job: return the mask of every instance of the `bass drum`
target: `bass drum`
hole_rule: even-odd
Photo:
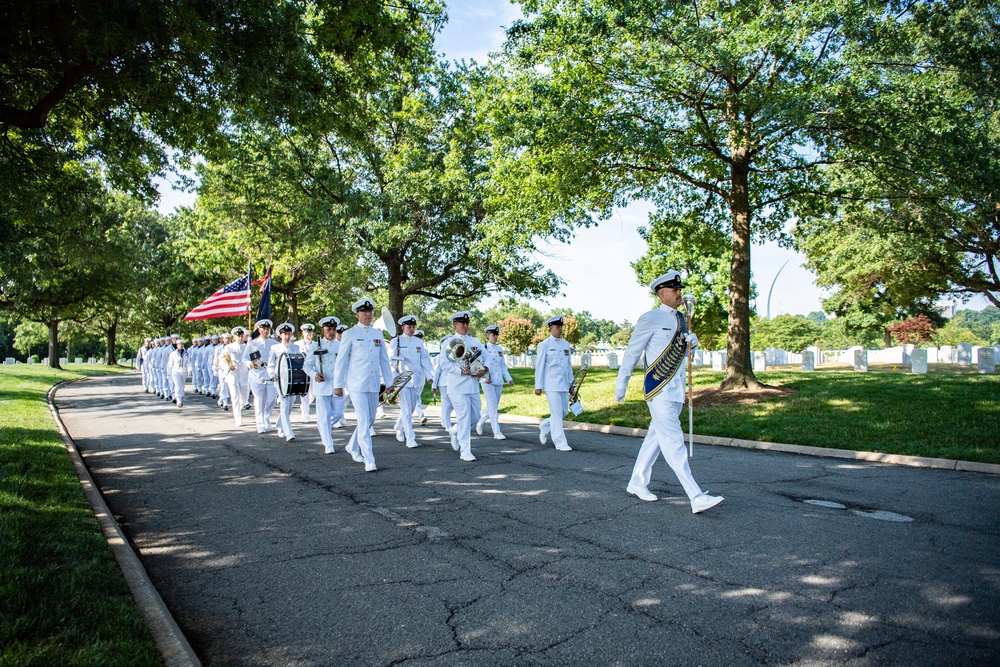
[[[283,397],[291,395],[296,396],[306,395],[309,387],[308,376],[303,369],[305,359],[305,355],[298,353],[284,353],[279,356],[278,362],[277,377],[278,392]]]

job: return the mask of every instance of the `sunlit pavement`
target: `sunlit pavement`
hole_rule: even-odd
[[[695,516],[665,461],[658,461],[650,488],[661,500],[644,503],[624,493],[639,439],[570,430],[571,453],[540,445],[536,426],[504,424],[505,442],[473,434],[474,463],[460,461],[436,419],[417,429],[419,447],[409,450],[393,436],[393,418],[378,420],[375,452],[379,471],[367,473],[343,451],[354,425],[334,431],[337,453],[325,455],[314,424],[298,424],[298,407],[293,408],[294,443],[256,430],[251,409],[240,428],[208,398],[189,393],[182,409],[141,391],[136,374],[77,382],[60,388],[54,402],[108,503],[137,549],[150,576],[205,665],[525,665],[1000,664],[1000,476],[902,467],[709,446],[697,446],[691,467],[703,488],[727,501]]]

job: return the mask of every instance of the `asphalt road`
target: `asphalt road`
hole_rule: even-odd
[[[251,412],[241,430],[208,399],[190,393],[182,409],[142,392],[135,374],[77,382],[59,389],[54,402],[109,505],[137,549],[154,583],[205,665],[998,665],[1000,655],[1000,477],[977,473],[910,468],[720,447],[698,446],[691,466],[703,489],[726,496],[725,504],[694,516],[667,464],[658,461],[651,488],[661,501],[642,503],[623,491],[640,441],[631,437],[569,431],[571,453],[538,444],[536,427],[505,424],[506,442],[473,435],[474,463],[461,462],[436,422],[417,430],[421,446],[410,451],[393,438],[390,420],[379,420],[375,449],[379,472],[367,473],[342,450],[351,428],[335,431],[338,452],[325,456],[314,425],[297,425],[297,442],[256,434]]]

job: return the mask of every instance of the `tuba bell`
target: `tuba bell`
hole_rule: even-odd
[[[485,368],[481,361],[478,359],[482,352],[481,349],[472,354],[467,347],[463,338],[458,335],[449,339],[445,347],[444,354],[448,360],[461,365],[464,370],[468,371],[470,375],[476,375]]]

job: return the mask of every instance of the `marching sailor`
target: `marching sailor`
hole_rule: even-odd
[[[136,356],[136,366],[141,372],[141,383],[145,393],[148,393],[150,384],[149,378],[148,365],[144,363],[148,354],[151,349],[151,339],[146,337],[143,346],[138,349]]]
[[[265,433],[273,428],[270,419],[276,400],[276,390],[267,366],[271,347],[277,344],[270,336],[273,324],[271,319],[260,319],[256,324],[258,336],[246,345],[241,361],[249,370],[249,385],[254,397],[254,409],[258,433]]]
[[[190,359],[185,348],[185,341],[181,338],[177,338],[175,345],[175,349],[170,353],[167,361],[166,370],[167,375],[171,378],[173,390],[173,401],[179,408],[183,406],[183,400],[185,393],[185,384],[187,375],[191,372],[191,366]]]
[[[242,412],[248,400],[249,392],[249,367],[242,361],[246,345],[247,329],[237,325],[232,331],[232,341],[225,346],[217,362],[220,372],[220,380],[224,383],[227,393],[230,398],[235,424],[238,428],[243,425]]]
[[[301,353],[307,356],[316,345],[314,338],[314,334],[315,326],[310,323],[305,323],[300,326],[300,330],[302,334],[302,340],[297,343]],[[314,401],[314,394],[312,384],[312,377],[309,375],[309,380],[308,389],[306,394],[298,397],[300,406],[301,422],[307,424],[311,422],[310,415],[310,406]]]
[[[217,406],[227,411],[230,410],[230,393],[220,361],[226,347],[231,341],[231,334],[228,332],[224,332],[219,336],[213,336],[213,338],[221,338],[221,342],[217,345],[213,346],[212,349],[209,367],[213,386],[217,388],[217,396],[218,394]],[[230,370],[227,363],[225,369],[227,375]]]
[[[293,324],[286,322],[279,325],[276,329],[280,341],[270,347],[267,366],[271,381],[276,384],[280,357],[284,354],[299,354],[299,348],[297,343],[292,342],[292,335],[295,329]],[[276,397],[279,408],[277,434],[288,442],[295,441],[295,436],[291,424],[290,416],[295,397],[291,395]]]
[[[471,433],[474,421],[478,420],[479,388],[479,380],[490,371],[485,366],[474,372],[465,361],[448,359],[446,354],[441,354],[443,374],[447,374],[447,391],[456,414],[456,422],[451,429],[451,440],[453,449],[460,452],[460,458],[464,461],[476,461],[471,451]],[[476,338],[468,335],[471,315],[467,310],[452,314],[451,319],[455,334],[449,339],[448,344],[452,344],[456,339],[460,339],[468,354],[482,353],[482,343]]]
[[[678,271],[672,269],[652,282],[649,289],[660,299],[660,307],[641,315],[632,333],[617,377],[615,397],[619,403],[623,402],[632,372],[644,353],[646,361],[644,395],[651,417],[648,433],[641,446],[626,491],[645,501],[654,501],[658,499],[648,488],[654,463],[661,452],[676,475],[689,499],[694,513],[699,513],[723,502],[724,498],[703,492],[691,472],[679,417],[685,398],[685,374],[688,348],[695,349],[698,344],[697,336],[689,331],[684,314],[677,309],[682,303],[682,281]]]
[[[303,367],[311,382],[311,390],[315,396],[317,416],[316,421],[318,431],[326,453],[330,454],[335,452],[332,434],[333,425],[343,417],[345,399],[334,395],[333,377],[340,345],[335,332],[340,321],[332,315],[319,320],[321,331],[321,338],[310,346]]]
[[[555,448],[560,451],[572,451],[567,442],[563,426],[563,419],[569,411],[568,394],[573,376],[571,356],[572,352],[570,344],[562,338],[563,326],[563,315],[556,315],[545,321],[550,331],[550,336],[538,344],[536,350],[535,385],[535,394],[540,396],[544,390],[550,410],[550,416],[540,423],[540,442],[545,445],[550,432]]]
[[[504,383],[514,384],[504,359],[504,349],[497,343],[501,328],[497,325],[492,325],[485,328],[487,339],[482,358],[489,371],[488,375],[484,376],[481,381],[483,391],[485,396],[487,409],[480,417],[476,425],[477,434],[482,435],[484,423],[489,420],[495,439],[500,440],[507,439],[500,430],[498,414],[499,404],[503,389]]]
[[[206,347],[204,364],[207,381],[207,388],[208,394],[217,399],[217,404],[221,407],[228,404],[228,397],[225,401],[221,400],[221,390],[217,371],[218,367],[215,363],[223,348],[225,343],[220,341],[220,334],[212,334],[210,340]],[[223,336],[229,336],[224,333]]]
[[[344,396],[345,389],[349,391],[355,410],[357,425],[346,450],[356,462],[365,462],[365,470],[369,472],[377,470],[372,446],[371,433],[379,398],[380,383],[388,385],[392,383],[392,374],[385,348],[385,343],[381,331],[372,327],[374,303],[370,298],[363,298],[355,303],[352,308],[359,323],[346,331],[342,337],[334,372],[334,396]]]
[[[413,425],[413,414],[419,401],[419,397],[424,385],[433,373],[429,357],[422,340],[415,336],[417,318],[413,315],[405,315],[398,320],[402,333],[390,341],[390,364],[397,375],[409,370],[413,376],[399,393],[400,412],[394,427],[397,441],[405,442],[409,449],[417,446]]]

